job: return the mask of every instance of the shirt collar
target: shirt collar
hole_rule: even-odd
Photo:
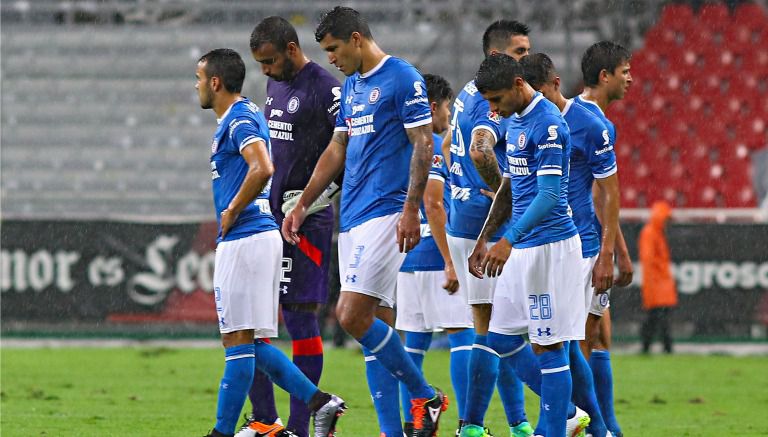
[[[367,78],[371,76],[381,69],[384,64],[391,56],[389,55],[385,55],[382,59],[377,65],[367,72],[363,74],[360,75],[361,78]]]
[[[236,100],[230,106],[220,118],[217,118],[217,124],[221,124],[221,123],[228,115],[234,105],[244,100],[245,99],[241,97]]]
[[[538,103],[540,101],[544,98],[542,94],[540,92],[536,92],[534,95],[532,100],[522,113],[514,115],[518,118],[521,118],[525,116],[533,110],[534,108]]]

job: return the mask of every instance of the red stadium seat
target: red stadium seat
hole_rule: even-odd
[[[717,2],[719,3],[708,3],[703,5],[699,11],[698,17],[698,22],[701,30],[700,34],[710,35],[715,36],[715,34],[720,33],[720,38],[722,38],[722,34],[732,22],[727,6],[723,3]]]
[[[686,29],[696,20],[692,9],[689,4],[668,4],[662,11],[657,26],[665,27],[669,27],[677,29]]]
[[[762,7],[754,3],[749,3],[745,2],[738,5],[735,9],[733,15],[733,23],[762,26],[768,26],[768,16]]]

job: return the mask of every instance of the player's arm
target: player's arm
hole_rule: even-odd
[[[306,186],[296,205],[285,218],[283,222],[282,231],[284,239],[291,244],[297,244],[299,240],[298,231],[308,214],[307,211],[309,207],[343,171],[345,162],[348,137],[346,130],[337,128],[332,137],[328,146],[320,157]]]
[[[431,122],[414,127],[406,128],[406,132],[413,149],[409,170],[409,184],[405,202],[403,212],[397,227],[397,238],[400,251],[407,252],[417,245],[420,239],[420,224],[418,213],[423,198],[433,154],[434,148]]]
[[[264,141],[260,139],[243,147],[240,152],[248,167],[245,177],[238,191],[225,210],[221,211],[221,234],[223,238],[235,222],[238,216],[243,209],[254,201],[254,200],[263,190],[268,182],[274,171],[268,150]]]
[[[595,179],[595,183],[598,187],[593,193],[597,192],[600,200],[594,204],[602,229],[602,239],[598,258],[592,273],[592,285],[597,293],[602,293],[608,290],[613,284],[613,264],[615,244],[619,226],[619,193],[618,174],[614,173],[610,176]]]
[[[427,184],[424,196],[424,202],[425,210],[431,233],[445,264],[446,282],[442,287],[450,293],[455,293],[458,289],[458,281],[450,254],[448,246],[445,228],[446,228],[447,216],[444,206],[444,201],[443,197],[445,180],[441,178],[434,176],[430,174]]]
[[[451,155],[450,153],[450,149],[452,138],[453,133],[452,126],[449,127],[443,139],[441,146],[442,155],[447,166],[450,168],[451,164],[450,159]]]
[[[478,172],[486,184],[490,187],[493,192],[497,191],[501,183],[502,176],[494,150],[497,140],[495,136],[489,129],[482,127],[477,127],[473,130],[470,148],[470,156]]]
[[[593,185],[593,200],[595,207],[596,214],[601,225],[603,233],[601,244],[601,253],[597,261],[599,261],[605,247],[610,246],[614,252],[619,271],[619,276],[613,279],[613,285],[624,287],[630,284],[633,278],[634,269],[619,221],[620,200],[618,174],[615,175],[615,187],[607,188],[598,182]],[[607,226],[615,215],[615,232],[612,240],[606,235],[607,231]],[[615,198],[615,205],[608,204]],[[613,264],[611,263],[610,270],[612,275],[613,269]],[[594,281],[594,270],[593,272],[593,283]],[[615,212],[611,211],[615,207]],[[609,259],[613,260],[613,256]]]
[[[486,220],[473,250],[468,261],[469,270],[472,275],[479,278],[483,278],[482,262],[487,252],[486,248],[487,244],[505,222],[509,220],[512,210],[512,204],[511,181],[509,177],[504,177],[499,188],[494,197]]]

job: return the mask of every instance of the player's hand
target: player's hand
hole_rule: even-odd
[[[452,263],[446,263],[444,271],[445,273],[446,282],[441,286],[450,294],[455,294],[459,287],[459,283],[457,277],[454,267]]]
[[[484,239],[480,238],[477,242],[473,250],[468,259],[468,267],[469,273],[478,278],[481,279],[483,278],[483,270],[481,266],[487,252],[487,243]]]
[[[407,253],[419,243],[420,239],[420,223],[418,215],[418,209],[414,209],[406,204],[402,214],[398,222],[397,227],[396,236],[400,253]]]
[[[481,194],[485,195],[493,201],[495,198],[495,192],[489,190],[481,189],[480,190]]]
[[[632,283],[633,276],[634,272],[634,268],[631,260],[628,253],[624,252],[619,254],[617,258],[617,262],[619,271],[619,275],[614,279],[614,285],[618,286],[623,287],[627,286]]]
[[[503,267],[511,254],[512,246],[506,238],[501,238],[497,243],[492,246],[483,259],[481,266],[482,270],[490,277],[497,277],[502,273]]]
[[[300,238],[298,233],[301,226],[305,220],[307,215],[306,209],[302,204],[298,203],[285,217],[282,224],[281,232],[285,241],[293,245],[299,244]]]
[[[595,290],[595,294],[604,294],[613,284],[613,269],[613,257],[610,255],[604,256],[601,252],[592,271],[591,285]]]
[[[223,210],[220,214],[221,220],[220,219],[221,225],[221,237],[224,238],[236,221],[239,214],[234,212],[228,208]]]

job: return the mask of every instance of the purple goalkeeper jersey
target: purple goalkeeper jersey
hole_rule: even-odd
[[[319,158],[329,143],[334,129],[341,91],[339,81],[318,64],[310,61],[289,81],[282,82],[269,79],[267,85],[267,95],[264,112],[268,120],[274,167],[270,205],[278,225],[282,224],[284,217],[281,210],[284,192],[291,190],[303,190],[310,178]],[[333,225],[333,212],[330,207],[325,210],[308,216],[301,228],[305,230],[325,228]]]

